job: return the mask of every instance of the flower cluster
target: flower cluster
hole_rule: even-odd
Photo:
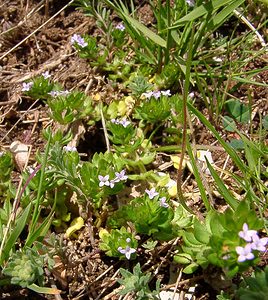
[[[163,91],[151,91],[143,93],[142,96],[143,96],[148,99],[150,99],[152,97],[156,98],[154,99],[159,99],[161,95],[164,96],[171,96],[171,94],[170,90],[167,90]]]
[[[239,237],[246,241],[247,243],[244,248],[240,246],[236,247],[236,251],[239,256],[238,257],[238,262],[245,262],[246,260],[250,260],[254,259],[254,254],[251,252],[255,250],[262,252],[266,251],[266,246],[268,242],[268,238],[259,238],[258,234],[256,230],[249,230],[248,226],[245,222],[243,225],[243,230],[239,232]]]
[[[77,150],[78,149],[74,146],[67,146],[69,145],[63,147],[63,149],[64,151],[69,152],[76,152]]]
[[[124,254],[128,260],[130,259],[131,255],[132,254],[136,252],[136,249],[132,248],[128,245],[127,244],[126,248],[118,247],[118,251],[122,254]],[[127,243],[130,243],[131,241],[130,237],[129,239],[128,237],[126,240]]]
[[[149,198],[151,200],[157,196],[159,196],[159,193],[155,190],[157,189],[153,188],[149,190],[147,189],[145,189],[145,191]],[[162,197],[158,200],[160,201],[159,205],[162,207],[167,208],[169,207],[168,203],[166,203],[166,197]]]
[[[115,124],[119,124],[123,126],[125,128],[132,123],[125,118],[121,119],[123,120],[115,119],[111,119],[111,122]]]
[[[54,98],[55,97],[61,96],[65,96],[69,94],[70,92],[67,90],[63,90],[65,91],[52,91],[48,93],[48,94]]]
[[[121,31],[124,31],[125,30],[125,26],[121,23],[120,23],[116,25],[115,29],[117,29]]]
[[[83,38],[79,35],[78,34],[74,34],[71,38],[71,44],[74,45],[75,43],[79,46],[83,48],[85,48],[88,44],[89,43],[85,42],[84,38]]]
[[[98,175],[99,183],[99,187],[108,186],[112,188],[114,187],[115,183],[122,181],[124,181],[128,179],[128,177],[125,173],[127,172],[124,170],[120,171],[122,172],[115,172],[115,178],[111,180],[109,179],[109,175],[101,176],[103,175]]]

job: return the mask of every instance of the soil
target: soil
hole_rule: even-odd
[[[125,92],[118,87],[114,87],[84,60],[78,57],[70,44],[70,38],[74,33],[85,34],[96,34],[95,21],[72,6],[62,9],[70,1],[2,0],[0,7],[0,106],[1,113],[0,134],[0,146],[6,150],[14,140],[32,145],[32,153],[31,157],[33,161],[36,151],[44,149],[44,140],[40,132],[51,123],[44,103],[35,102],[21,94],[21,83],[28,79],[49,70],[52,78],[60,83],[68,90],[77,89],[85,91],[93,97],[98,93],[105,101],[109,102]],[[109,299],[114,300],[119,299],[118,292],[119,285],[117,281],[119,267],[131,267],[132,261],[128,265],[124,262],[106,257],[98,248],[98,234],[88,221],[75,239],[68,240],[63,239],[63,254],[57,258],[57,263],[52,273],[47,272],[46,276],[47,286],[55,286],[62,291],[61,298],[57,298],[53,296],[37,294],[27,289],[15,289],[9,286],[0,288],[0,299]],[[164,290],[168,290],[175,286],[178,275],[178,269],[172,265],[172,252],[179,241],[171,242],[157,245],[154,255],[147,253],[140,262],[144,271],[150,270],[154,275],[151,284],[155,286],[156,279],[160,279]],[[183,296],[192,286],[196,288],[195,299],[216,299],[215,277],[218,281],[217,270],[208,270],[205,275],[201,270],[193,276],[182,275],[178,289]],[[247,102],[250,95],[256,117],[253,121],[257,127],[259,115],[266,115],[268,108],[268,91],[265,87],[242,84],[235,93],[236,97]],[[227,156],[204,126],[195,122],[194,127],[195,143],[205,148],[211,145],[215,147],[212,153],[216,165],[220,168],[225,164]],[[94,138],[99,142],[91,144],[86,142],[87,138],[78,142],[78,149],[80,153],[84,153],[89,157],[96,151],[105,151],[105,144],[93,129],[86,128],[84,136]],[[202,211],[199,200],[194,198],[195,181],[185,173],[185,192],[192,195],[190,204]],[[244,70],[249,70],[266,67],[268,56],[262,56],[249,62]],[[139,15],[143,16],[145,24],[149,25],[155,20],[148,4],[144,3],[139,11]],[[264,71],[258,74],[258,81],[268,84],[268,71]],[[221,197],[215,197],[215,205],[218,209],[225,210]],[[18,179],[20,174],[18,170],[14,173],[14,180]],[[223,136],[227,141],[231,138],[222,131]],[[164,158],[160,155],[159,159],[163,164]],[[207,109],[200,107],[205,115]],[[232,166],[228,165],[224,166],[231,170]],[[216,124],[221,132],[221,126]],[[268,258],[262,258],[266,262]]]

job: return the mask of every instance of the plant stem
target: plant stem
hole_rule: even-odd
[[[51,138],[52,135],[51,130],[50,132],[47,145],[46,148],[44,157],[42,161],[41,167],[41,171],[38,189],[36,202],[35,205],[33,214],[32,219],[32,221],[29,232],[29,237],[31,234],[31,232],[33,232],[37,223],[40,211],[40,205],[42,194],[41,196],[42,191],[42,187],[44,179],[46,165],[49,153]]]
[[[193,214],[195,213],[186,205],[186,203],[182,190],[182,182],[183,162],[186,151],[187,137],[187,101],[189,92],[190,80],[190,75],[192,59],[192,54],[194,35],[194,30],[192,26],[190,45],[187,57],[186,66],[185,80],[183,88],[183,123],[182,142],[180,158],[180,161],[177,174],[177,189],[178,199],[184,208],[189,212]]]
[[[166,0],[166,4],[167,18],[167,46],[165,50],[165,65],[167,65],[169,63],[170,53],[171,35],[171,30],[169,29],[171,26],[171,22],[170,5],[170,0]]]

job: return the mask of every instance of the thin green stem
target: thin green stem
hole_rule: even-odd
[[[169,62],[170,56],[171,38],[171,30],[169,29],[171,25],[171,21],[170,4],[170,0],[166,0],[166,4],[167,18],[167,27],[168,25],[167,34],[167,46],[165,50],[165,64],[166,66]]]
[[[162,4],[162,0],[158,0],[158,7],[157,26],[158,34],[160,33],[162,29],[161,22],[161,17],[162,19],[161,12]],[[162,48],[159,44],[158,46],[158,72],[160,73],[162,69]]]
[[[182,190],[182,184],[183,162],[186,151],[187,137],[187,101],[189,92],[190,82],[191,67],[192,59],[192,54],[194,35],[194,29],[192,26],[192,30],[190,42],[188,56],[187,54],[186,69],[184,86],[183,95],[183,119],[182,144],[181,148],[180,161],[177,174],[177,190],[178,198],[183,207],[188,211],[193,214],[193,212],[186,204],[186,203]]]
[[[42,188],[44,180],[46,164],[48,159],[49,152],[51,140],[52,133],[50,132],[47,145],[46,148],[45,153],[41,166],[41,170],[39,184],[38,188],[37,197],[35,204],[34,210],[32,218],[32,223],[30,227],[29,234],[30,237],[32,231],[33,232],[34,232],[36,224],[38,220],[40,211],[40,206],[42,195]]]

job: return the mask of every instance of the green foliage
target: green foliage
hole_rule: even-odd
[[[78,53],[80,57],[85,59],[96,60],[97,58],[98,48],[96,38],[86,35],[82,38],[84,38],[84,40],[87,44],[87,46],[86,47],[82,47],[80,46],[76,43],[74,43],[74,46],[78,52]]]
[[[65,125],[87,116],[89,116],[93,111],[92,103],[91,98],[87,97],[84,93],[80,92],[71,92],[66,95],[61,95],[54,97],[50,97],[47,101],[48,105],[51,110],[51,117],[56,121],[61,124]]]
[[[140,106],[135,108],[136,115],[134,116],[138,119],[140,119],[153,124],[156,124],[165,120],[170,116],[171,112],[170,113],[171,105],[168,97],[164,96],[162,96],[158,99],[154,98],[156,97],[151,97],[151,98],[144,101],[140,104]]]
[[[237,100],[228,100],[230,101],[226,101],[225,106],[226,109],[229,114],[238,122],[244,123],[248,123],[250,120],[250,111],[249,106],[242,103]]]
[[[100,231],[99,235],[101,240],[100,245],[100,249],[104,251],[105,251],[106,255],[114,257],[117,257],[121,259],[125,259],[126,257],[124,254],[119,251],[120,247],[124,249],[128,247],[135,249],[136,249],[138,245],[137,241],[132,233],[128,232],[126,228],[125,227],[121,227],[118,231],[118,229],[113,229],[109,232],[105,230]],[[132,259],[136,258],[136,254],[132,253],[130,257]]]
[[[186,273],[191,273],[196,270],[198,266],[205,268],[210,264],[220,267],[228,277],[232,277],[238,272],[243,272],[250,266],[255,265],[259,258],[241,263],[240,264],[237,260],[236,246],[243,246],[244,241],[240,238],[238,234],[242,229],[244,223],[248,224],[249,228],[256,230],[262,229],[263,221],[258,218],[256,214],[244,200],[238,206],[235,211],[228,209],[222,214],[212,210],[207,214],[205,223],[201,223],[199,220],[195,219],[194,220],[192,229],[184,230],[182,234],[183,238],[182,252],[175,256],[174,258],[176,262],[188,265],[182,270]]]
[[[175,62],[170,62],[170,63],[164,66],[163,69],[160,74],[156,74],[155,79],[154,81],[158,88],[161,89],[165,89],[172,88],[179,77],[180,79],[181,73],[180,66]]]
[[[160,198],[166,194],[162,193],[158,196],[150,200],[147,194],[142,197],[136,198],[132,200],[126,205],[120,207],[108,220],[107,224],[109,227],[116,228],[123,226],[126,226],[127,222],[132,222],[134,225],[137,233],[141,234],[152,235],[154,239],[165,240],[169,240],[175,237],[171,221],[173,220],[174,214],[171,208],[167,208],[160,206]]]
[[[173,260],[182,265],[184,273],[191,274],[199,267],[206,268],[210,265],[220,268],[225,276],[233,277],[240,272],[244,272],[258,263],[258,250],[254,251],[255,259],[239,262],[236,248],[245,246],[245,241],[238,236],[245,222],[252,230],[263,229],[264,223],[255,213],[255,204],[262,214],[266,204],[267,188],[264,181],[268,176],[266,164],[268,151],[264,138],[268,125],[267,117],[263,118],[258,143],[240,133],[236,127],[237,123],[249,123],[251,116],[251,107],[239,101],[225,99],[242,83],[255,84],[249,77],[256,73],[239,74],[241,66],[245,65],[245,56],[241,56],[241,62],[236,62],[231,55],[233,49],[242,49],[243,38],[230,39],[218,30],[237,10],[244,0],[227,0],[197,1],[193,7],[182,0],[150,2],[156,20],[148,27],[139,21],[133,1],[129,3],[119,0],[79,0],[75,3],[83,8],[84,12],[95,19],[100,35],[96,37],[85,35],[81,44],[73,38],[71,42],[80,57],[85,58],[98,74],[106,76],[107,83],[124,93],[126,97],[110,104],[94,105],[93,101],[82,92],[67,92],[43,74],[22,87],[26,95],[36,99],[44,99],[51,111],[51,116],[58,124],[67,125],[82,119],[99,131],[97,120],[102,120],[105,137],[107,138],[106,127],[111,145],[106,153],[95,153],[90,161],[82,161],[76,149],[67,145],[72,139],[70,132],[66,136],[59,130],[53,135],[51,130],[44,131],[44,137],[48,142],[44,153],[37,153],[38,165],[33,173],[28,170],[23,173],[25,189],[19,199],[20,209],[14,221],[6,228],[11,216],[12,205],[8,191],[10,187],[10,175],[13,167],[11,155],[7,153],[0,155],[0,190],[4,205],[0,209],[1,266],[7,265],[2,274],[10,277],[11,283],[34,289],[33,283],[43,284],[43,264],[52,265],[54,239],[50,240],[50,261],[46,261],[42,253],[49,251],[49,247],[42,247],[42,241],[51,224],[63,227],[78,213],[78,207],[90,212],[97,228],[104,225],[108,227],[99,231],[100,248],[108,256],[124,259],[136,259],[138,243],[133,234],[147,235],[151,238],[142,246],[148,251],[153,250],[159,241],[167,241],[182,235],[182,242]],[[157,136],[157,144],[185,142],[186,146],[199,191],[206,210],[204,223],[180,205],[174,210],[166,190],[159,188],[157,196],[150,198],[148,193],[130,200],[113,212],[115,199],[124,188],[126,180],[160,182],[159,175],[148,168],[155,167],[156,155],[153,138],[161,129],[161,136]],[[214,210],[212,199],[208,199],[208,189],[197,165],[193,137],[183,137],[182,126],[185,134],[187,117],[196,119],[210,131],[232,160],[237,170],[231,176],[245,200],[239,202],[223,180],[207,160],[208,169],[215,188],[230,207],[222,214]],[[129,293],[136,299],[158,299],[159,281],[155,292],[149,289],[150,273],[143,274],[139,264],[134,267],[133,273],[122,269],[119,283],[124,285],[121,295]],[[267,270],[247,281],[245,286],[240,289],[242,299],[256,299],[259,295],[266,298]],[[224,130],[238,133],[241,142],[228,144],[214,126],[223,108],[228,114],[223,119]],[[28,223],[29,232],[23,248],[14,253],[18,246],[18,239]],[[204,116],[194,105],[204,108],[199,99],[203,99],[209,115]],[[116,15],[123,21],[125,31],[115,27]],[[172,93],[181,93],[168,98],[161,89],[171,88]],[[29,249],[36,241],[40,241],[39,248]],[[193,100],[188,95],[192,87],[195,91]],[[229,87],[234,80],[238,82],[230,92]],[[57,245],[64,257],[63,245]],[[226,299],[224,295],[219,295],[218,299]],[[119,116],[123,119],[109,120]],[[41,226],[38,218],[43,217]],[[188,103],[189,115],[186,108],[187,99]],[[134,124],[134,118],[141,120]],[[243,157],[237,150],[243,150]],[[167,197],[167,203],[160,202]],[[133,97],[126,96],[130,91]]]
[[[120,123],[109,122],[107,125],[107,129],[111,132],[111,135],[109,135],[109,138],[112,143],[118,145],[123,145],[130,144],[131,139],[132,140],[134,141],[136,138],[136,133],[137,131],[132,124],[130,124],[126,126]]]
[[[50,81],[50,79],[43,76],[39,76],[35,78],[34,77],[33,81],[28,81],[33,83],[29,91],[26,91],[25,94],[35,99],[47,99],[49,95],[48,93],[49,93],[54,90],[59,90],[60,88],[58,85]]]
[[[92,159],[92,163],[84,163],[81,168],[80,174],[81,178],[81,184],[80,182],[81,189],[86,196],[91,198],[95,207],[100,208],[104,200],[110,195],[114,195],[118,193],[123,189],[124,185],[123,181],[114,181],[114,186],[109,186],[105,185],[101,187],[100,182],[99,176],[108,176],[111,183],[116,177],[116,172],[120,172],[123,170],[124,162],[122,162],[121,158],[114,154],[106,152],[107,153],[95,153]]]
[[[263,128],[266,130],[268,130],[268,115],[267,115],[263,118],[262,122]]]
[[[44,274],[43,268],[44,264],[44,257],[33,250],[33,249],[27,248],[23,251],[16,251],[10,258],[7,265],[3,270],[3,274],[7,276],[11,277],[11,284],[19,285],[22,287],[27,287],[33,283],[43,284]]]
[[[236,294],[237,298],[241,300],[257,300],[261,299],[266,300],[268,299],[268,268],[267,265],[263,271],[255,271],[252,275],[251,277],[245,277]]]
[[[1,198],[5,196],[7,196],[8,192],[11,187],[10,176],[13,169],[13,162],[12,158],[11,153],[7,152],[1,152],[0,155],[0,192]]]
[[[159,294],[160,290],[160,283],[158,280],[156,283],[156,289],[155,291],[151,291],[148,284],[149,284],[151,275],[150,273],[143,274],[140,267],[140,264],[137,264],[133,269],[133,273],[129,272],[129,271],[122,268],[121,267],[120,272],[123,277],[122,279],[118,279],[118,281],[124,288],[118,293],[121,295],[125,295],[129,293],[138,300],[157,299],[158,299]]]
[[[133,78],[133,79],[130,83],[128,87],[129,87],[132,92],[132,93],[135,97],[140,98],[142,94],[153,88],[153,85],[149,83],[148,82],[145,77],[140,75]]]

